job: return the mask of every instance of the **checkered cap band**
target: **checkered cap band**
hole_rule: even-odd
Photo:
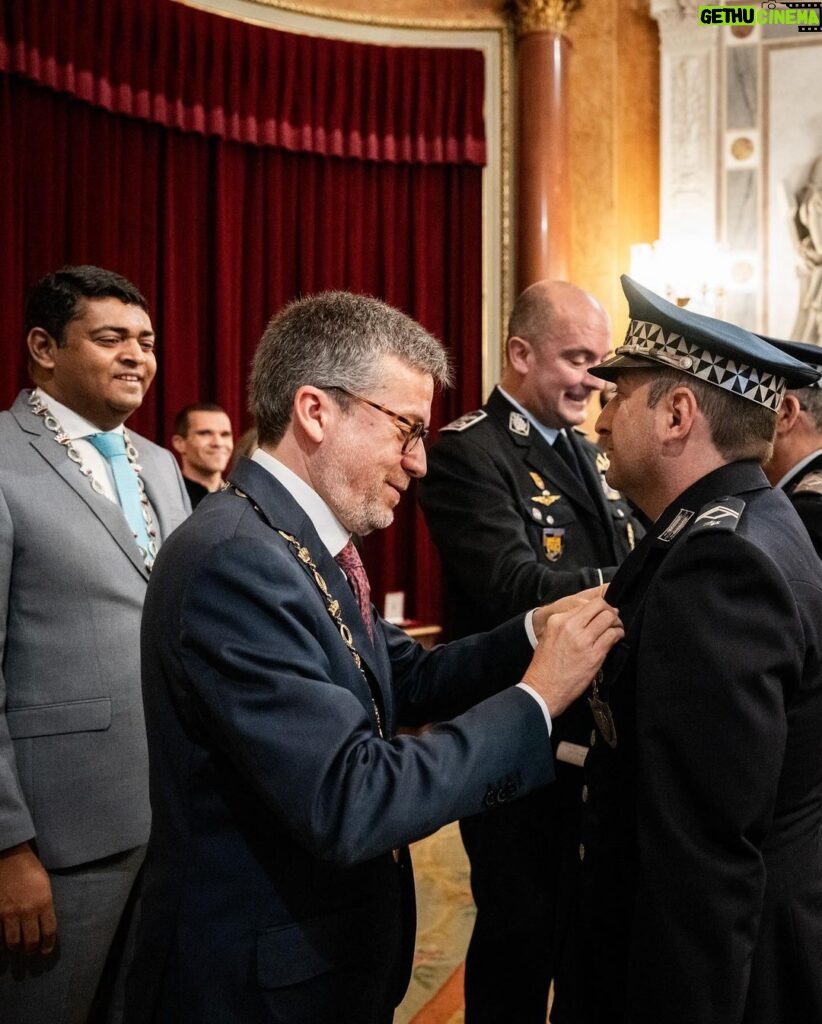
[[[682,371],[754,402],[774,411],[778,411],[786,389],[786,380],[770,371],[760,370],[725,356],[715,354],[690,342],[675,332],[666,332],[661,326],[647,321],[630,320],[624,345],[616,350],[616,355],[630,355],[647,358]]]

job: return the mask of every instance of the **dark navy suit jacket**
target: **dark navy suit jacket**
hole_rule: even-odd
[[[408,982],[413,944],[413,888],[407,851],[392,852],[457,818],[528,792],[554,777],[545,723],[537,702],[515,686],[531,654],[521,615],[489,634],[425,652],[401,631],[375,616],[375,641],[370,642],[352,592],[304,511],[265,469],[245,459],[232,476],[238,490],[207,496],[194,515],[164,546],[151,577],[145,609],[142,652],[154,823],[149,847],[137,953],[129,984],[129,1023],[147,1020],[188,1024],[388,1022]],[[307,563],[300,560],[277,527],[304,544],[340,608],[371,685],[354,662]],[[418,736],[394,736],[395,725],[436,720],[459,716]],[[381,706],[385,738],[378,737],[370,688]]]

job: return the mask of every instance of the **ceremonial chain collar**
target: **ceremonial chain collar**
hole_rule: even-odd
[[[331,595],[327,584],[317,567],[308,548],[301,544],[296,537],[280,529],[275,528],[280,537],[288,543],[298,560],[308,570],[325,601],[328,614],[334,622],[368,688],[379,737],[384,738],[381,716],[372,683],[362,665],[362,660],[354,645],[352,632],[342,619],[339,602]],[[232,490],[237,496],[249,500],[256,512],[263,518],[262,510],[247,494],[229,482],[223,486],[223,490]]]
[[[85,464],[81,455],[74,446],[72,439],[66,434],[61,425],[49,408],[33,390],[28,399],[28,403],[33,413],[41,417],[46,428],[53,433],[55,442],[63,446],[69,459],[77,465],[80,473],[88,479],[92,488],[97,494],[105,495],[104,490],[99,480],[95,477],[91,468]],[[132,442],[129,434],[124,428],[123,433],[126,457],[137,479],[142,515],[149,539],[148,550],[137,544],[149,572],[158,551],[157,536],[149,502],[141,476],[142,467],[138,463],[138,452]],[[132,532],[136,543],[138,537]]]

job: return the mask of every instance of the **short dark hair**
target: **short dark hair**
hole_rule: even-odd
[[[648,407],[654,408],[664,395],[675,387],[685,386],[693,392],[710,428],[712,441],[722,456],[728,460],[757,459],[762,465],[771,457],[777,419],[776,411],[693,376],[672,368],[646,371],[653,375],[648,395]]]
[[[215,403],[206,402],[190,403],[179,410],[174,419],[173,428],[173,434],[183,437],[187,436],[189,428],[189,417],[191,413],[198,412],[216,412],[225,413],[224,408]]]
[[[148,303],[140,291],[128,280],[115,272],[91,265],[65,266],[42,278],[30,289],[24,312],[24,328],[26,336],[33,328],[41,328],[51,336],[60,348],[65,344],[65,333],[67,325],[81,314],[83,299],[116,298],[125,304],[138,306],[148,314]]]
[[[254,416],[261,445],[278,443],[285,434],[292,417],[294,397],[300,386],[311,385],[321,388],[341,388],[360,393],[380,384],[381,357],[392,355],[414,368],[430,375],[439,386],[448,386],[451,377],[447,353],[440,342],[409,316],[373,297],[340,291],[329,291],[294,301],[274,316],[267,326],[254,357],[249,385],[249,408]],[[344,393],[334,392],[334,398],[343,409],[348,409],[348,400]]]

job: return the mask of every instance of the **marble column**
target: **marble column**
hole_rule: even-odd
[[[517,202],[516,206],[517,292],[543,278],[567,279],[571,254],[570,222],[569,125],[567,72],[570,44],[565,32],[571,15],[580,5],[579,0],[514,0],[512,5],[517,32],[518,136]]]

